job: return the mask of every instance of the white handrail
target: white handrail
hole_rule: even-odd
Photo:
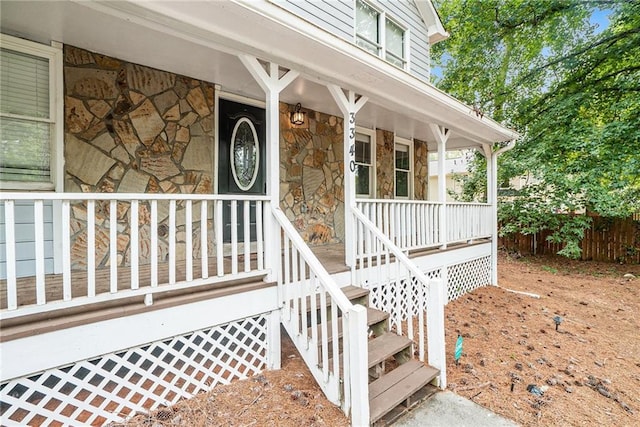
[[[295,229],[286,216],[279,208],[273,209],[273,214],[284,231],[286,235],[294,245],[299,254],[300,254],[322,284],[326,286],[327,293],[335,300],[341,310],[347,311],[353,307],[353,305],[344,294],[310,248]]]
[[[105,200],[130,201],[139,200],[139,201],[162,200],[168,201],[172,200],[181,201],[210,201],[214,200],[229,201],[269,201],[268,196],[260,195],[194,194],[175,194],[153,193],[64,193],[42,192],[7,192],[0,193],[0,201],[16,200]]]
[[[402,335],[403,310],[406,310],[407,334],[410,340],[414,340],[413,321],[414,314],[417,310],[418,324],[418,347],[420,360],[425,361],[425,345],[424,316],[426,311],[429,316],[427,327],[429,338],[429,364],[440,370],[439,382],[446,385],[446,360],[444,356],[444,294],[441,281],[431,281],[408,257],[401,248],[396,245],[363,213],[353,207],[352,212],[356,221],[359,240],[364,240],[357,248],[355,272],[357,277],[368,274],[370,288],[375,287],[375,291],[378,295],[376,308],[389,312],[392,324],[396,324],[396,334]],[[417,307],[414,306],[414,297],[417,293]],[[369,238],[368,234],[372,235],[376,240]],[[391,299],[395,301],[395,305],[390,304]]]
[[[420,360],[424,361],[425,350],[424,315],[426,307],[425,295],[429,292],[430,285],[428,277],[421,271],[416,266],[399,247],[395,244],[362,213],[355,207],[352,212],[355,218],[359,235],[357,240],[362,240],[364,244],[358,246],[356,257],[356,274],[357,280],[365,282],[370,288],[385,287],[375,291],[387,294],[387,304],[380,303],[376,308],[389,312],[392,325],[395,325],[397,334],[402,335],[403,307],[402,302],[406,302],[407,322],[407,332],[409,339],[414,340],[414,334],[412,318],[416,310],[418,315],[418,347]],[[389,305],[392,289],[395,290],[395,308]],[[416,293],[418,300],[416,309],[413,298]],[[374,241],[367,237],[369,233],[375,237]]]
[[[428,277],[421,271],[417,267],[399,247],[397,246],[368,219],[363,213],[356,209],[353,209],[353,213],[360,222],[366,226],[367,230],[375,235],[384,245],[388,247],[390,251],[411,273],[415,275],[416,278],[428,286]]]
[[[283,310],[282,323],[309,369],[328,399],[337,405],[341,405],[345,415],[351,413],[352,425],[369,425],[367,364],[361,362],[367,359],[367,312],[364,307],[352,304],[279,208],[274,208],[272,212],[283,233],[283,253],[278,280],[278,289]]]

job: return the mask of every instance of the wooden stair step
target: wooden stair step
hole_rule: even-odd
[[[413,360],[399,366],[395,369],[373,382],[369,386],[370,412],[370,422],[374,423],[431,382],[439,374],[439,370],[425,365],[418,361]]]
[[[346,286],[341,288],[341,289],[347,298],[351,301],[365,297],[369,294],[370,291],[368,289],[351,285]]]
[[[379,364],[388,358],[411,346],[412,341],[403,336],[400,336],[392,332],[388,332],[369,341],[368,346],[368,367],[370,368]]]
[[[357,300],[365,297],[369,294],[369,290],[364,288],[350,285],[340,288],[347,298],[351,301]],[[309,313],[312,309],[311,304],[311,296],[306,297],[306,304],[307,310]],[[319,293],[316,297],[316,307],[318,308],[322,307]],[[327,295],[326,302],[328,306],[330,302],[330,296]]]
[[[389,314],[373,308],[366,307],[367,313],[367,326],[375,325],[389,318]],[[333,328],[331,320],[327,324],[327,329],[329,337],[329,343],[333,338],[331,335]],[[342,326],[343,324],[341,320],[338,324],[338,338],[342,337],[343,333]],[[321,337],[322,325],[318,323],[317,327],[317,336]],[[311,337],[313,328],[309,326],[308,331],[308,336]],[[320,346],[321,342],[318,343]]]

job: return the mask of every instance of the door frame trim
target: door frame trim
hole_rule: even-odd
[[[230,92],[222,90],[220,85],[215,85],[214,102],[215,113],[214,132],[213,169],[213,194],[219,194],[219,184],[218,180],[219,168],[219,125],[220,121],[219,114],[219,100],[221,99],[248,105],[266,110],[266,102]]]

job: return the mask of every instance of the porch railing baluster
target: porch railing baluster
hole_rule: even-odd
[[[7,284],[7,306],[8,310],[13,310],[17,309],[17,272],[16,257],[15,218],[15,204],[13,200],[7,200],[4,205],[5,225],[5,238],[6,260]]]
[[[117,207],[117,200],[109,200],[109,228],[110,250],[109,260],[110,270],[110,293],[116,293],[118,289],[118,279],[117,275],[118,267],[118,247],[117,236],[118,232]]]
[[[192,211],[192,200],[187,200],[185,204],[185,252],[186,274],[186,281],[193,281],[193,253],[192,232],[193,234],[192,225],[193,218]]]
[[[176,200],[171,199],[169,203],[169,271],[169,284],[176,284]]]
[[[214,217],[216,245],[216,255],[217,273],[219,277],[224,276],[224,268],[223,235],[224,222],[223,207],[223,200],[217,200],[214,202],[215,208],[215,213]]]
[[[158,287],[158,200],[152,200],[150,206],[151,211],[150,226],[150,269],[151,267],[150,276],[150,287]]]
[[[230,222],[231,232],[231,270],[232,274],[238,274],[238,234],[237,201],[232,199],[231,204],[231,218]]]
[[[131,284],[131,289],[139,289],[139,200],[131,200],[130,228],[131,232],[130,241],[130,254]]]
[[[201,250],[201,274],[203,279],[209,278],[208,265],[208,207],[207,200],[201,200],[201,217],[200,230],[201,244],[200,242]]]
[[[41,305],[46,304],[45,281],[44,250],[44,225],[43,200],[35,200],[33,205],[34,213],[34,225],[35,249],[36,283],[36,304]]]
[[[250,202],[246,200],[243,203],[243,220],[244,254],[243,252],[244,260],[244,271],[247,272],[251,269],[250,265],[251,261],[250,257],[251,249],[251,237],[250,216],[251,212],[250,209]]]
[[[87,296],[92,297],[96,296],[95,269],[95,200],[88,200],[86,213],[87,215],[87,289]]]
[[[72,298],[71,264],[70,224],[70,200],[62,200],[62,216],[62,251],[63,273],[63,301],[70,301]]]
[[[264,269],[264,244],[263,221],[263,211],[262,206],[263,206],[261,201],[256,201],[256,231],[257,253],[257,268],[260,270]]]

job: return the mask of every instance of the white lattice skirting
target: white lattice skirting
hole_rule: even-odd
[[[78,362],[70,366],[48,370],[42,373],[5,382],[0,385],[0,418],[3,425],[102,425],[111,421],[120,421],[140,411],[152,410],[161,405],[171,405],[183,398],[188,398],[201,391],[208,391],[218,384],[226,384],[235,379],[247,378],[265,369],[268,355],[268,315],[261,315],[171,338],[92,359]],[[43,348],[43,358],[46,352]]]
[[[479,287],[486,286],[491,283],[491,256],[486,256],[461,263],[447,266],[447,295],[448,301],[453,301],[466,293],[470,292]]]
[[[373,307],[391,314],[391,327],[396,326],[398,322],[407,320],[410,314],[416,317],[420,309],[419,286],[407,286],[404,280],[398,286],[397,282],[386,283],[370,289],[370,302]],[[485,256],[461,263],[446,266],[447,272],[447,295],[448,301],[452,301],[469,292],[479,287],[491,284],[491,256]],[[429,279],[438,279],[442,277],[440,268],[425,272]],[[426,289],[423,298],[423,308],[426,309],[427,303]]]
[[[417,316],[421,308],[419,291],[420,287],[417,285],[415,277],[413,280],[413,286],[406,286],[406,281],[402,281],[398,288],[397,282],[387,283],[370,289],[370,303],[372,307],[391,314],[391,326],[397,326],[398,322],[407,320],[410,316]],[[439,279],[441,276],[440,269],[424,272],[429,279]],[[427,289],[423,289],[422,302],[422,308],[426,310],[427,302]]]

